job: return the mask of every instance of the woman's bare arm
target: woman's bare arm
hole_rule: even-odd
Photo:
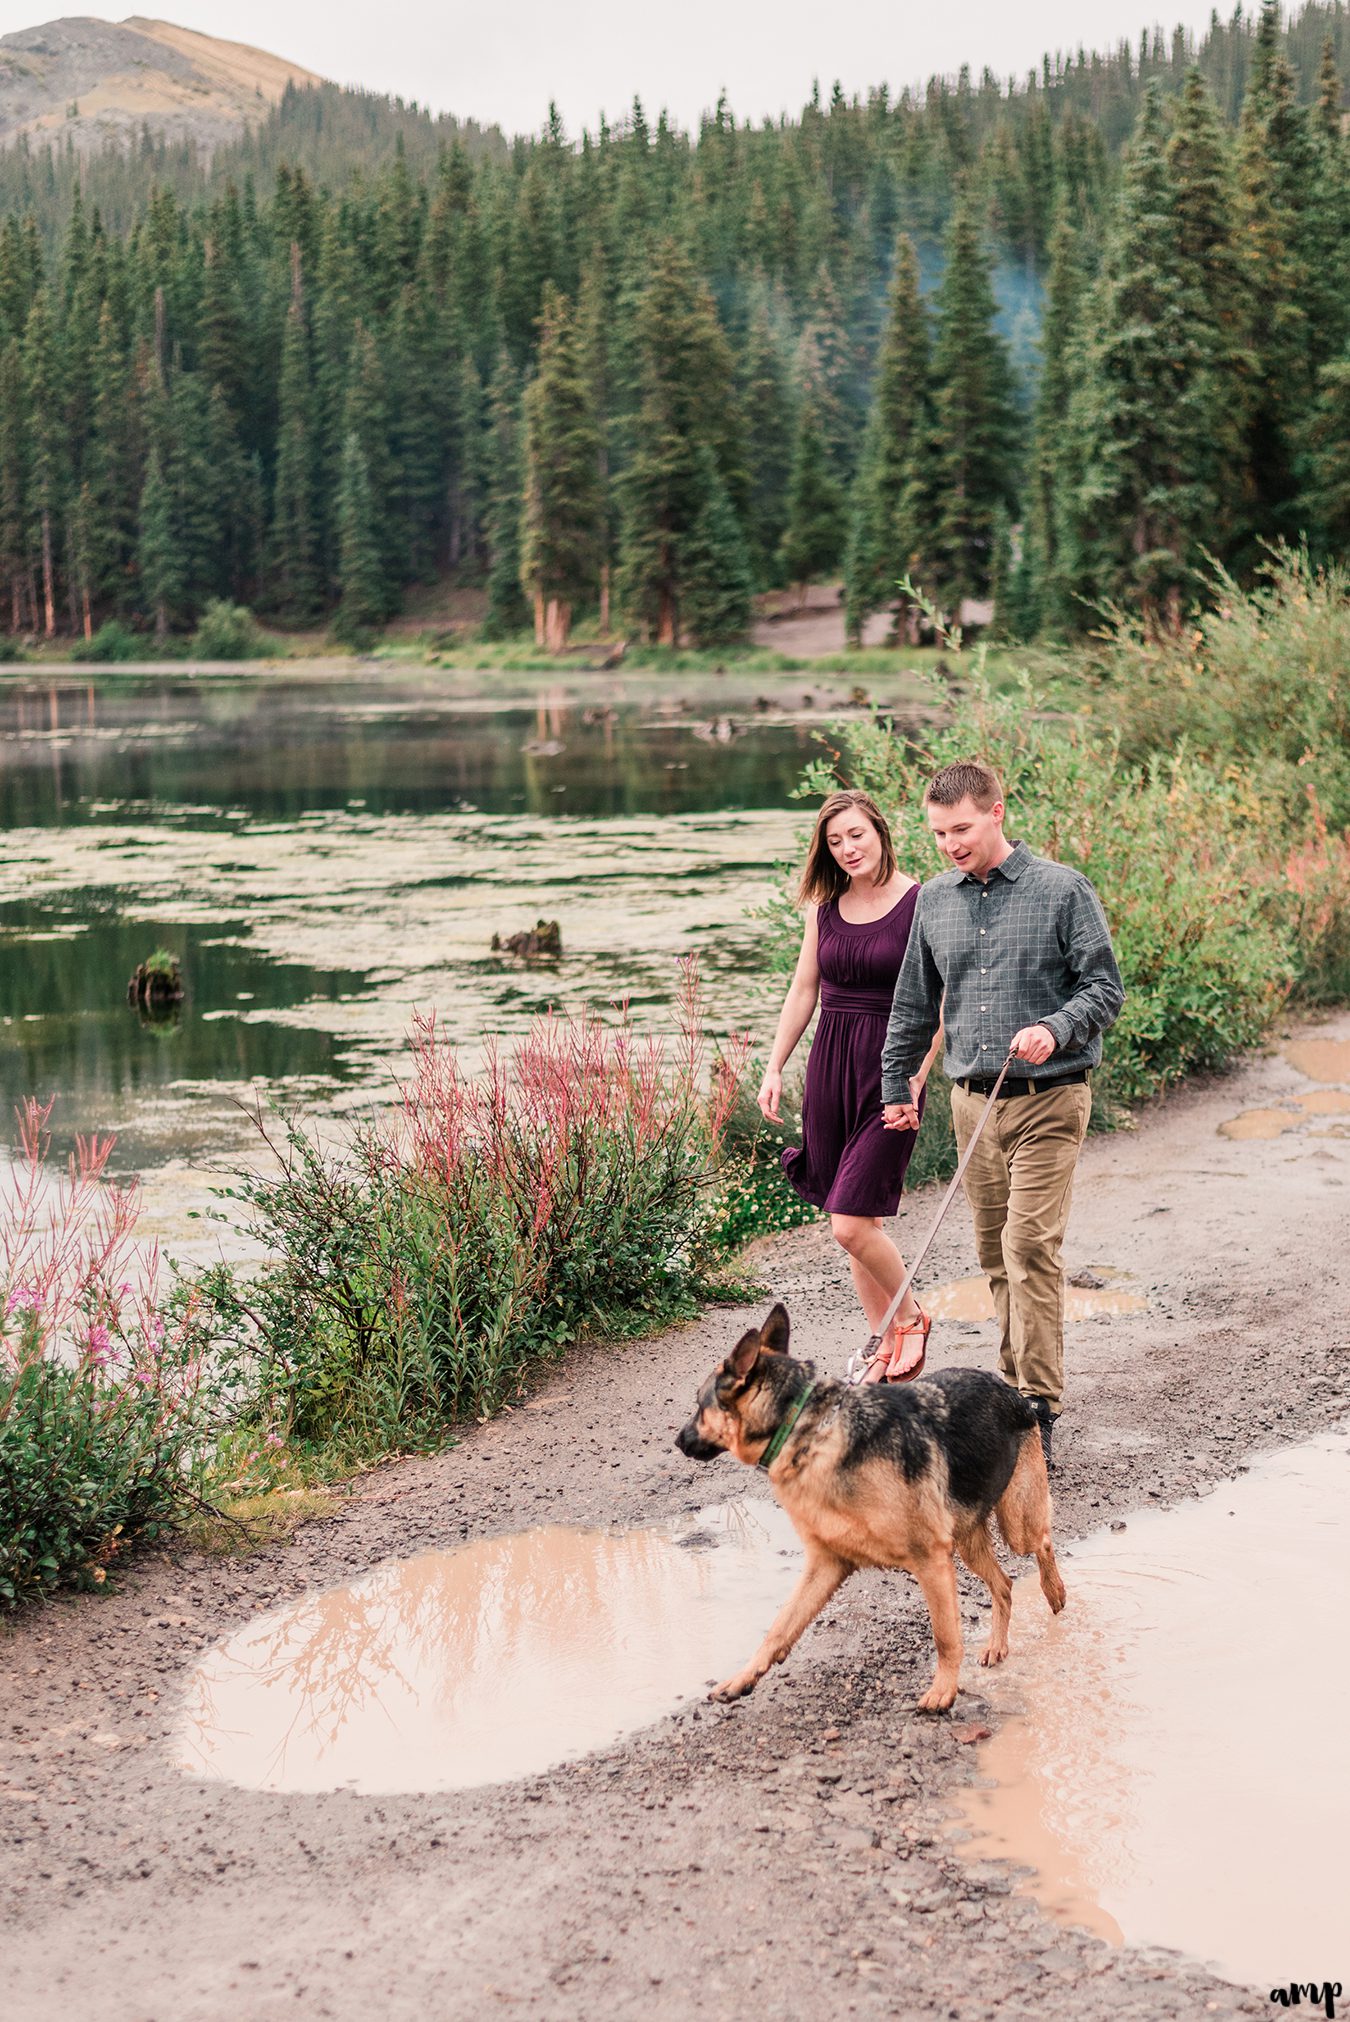
[[[784,1001],[758,1100],[761,1111],[770,1121],[781,1122],[780,1111],[783,1069],[814,1015],[819,993],[820,978],[818,962],[817,908],[812,904],[806,908],[802,946],[791,983]]]

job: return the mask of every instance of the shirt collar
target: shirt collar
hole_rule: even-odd
[[[1033,860],[1032,854],[1023,840],[1015,841],[1010,855],[991,872],[989,876],[1000,875],[1012,882],[1016,881]],[[968,871],[961,875],[966,882],[984,883]]]

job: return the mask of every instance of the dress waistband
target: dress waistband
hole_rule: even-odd
[[[892,1004],[893,991],[858,988],[853,989],[821,981],[820,1001],[822,1010],[861,1013],[888,1017]]]

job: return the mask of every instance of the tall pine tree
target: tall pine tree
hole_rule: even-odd
[[[891,605],[897,613],[893,633],[898,639],[903,621],[901,579],[924,580],[931,562],[927,546],[935,502],[931,481],[934,423],[928,319],[920,290],[918,262],[912,241],[905,235],[898,243],[861,471],[855,487],[845,571],[846,626],[850,640],[859,644],[866,617]]]
[[[524,494],[520,577],[535,611],[536,642],[555,653],[565,650],[576,606],[596,597],[604,548],[604,513],[600,487],[599,426],[582,369],[570,305],[551,284],[544,289],[537,368],[524,396]]]
[[[932,470],[938,499],[933,527],[933,570],[939,595],[958,611],[961,599],[987,597],[990,586],[994,528],[999,506],[1014,508],[1020,431],[1013,375],[1005,343],[995,328],[996,306],[974,198],[967,194],[958,205],[946,241],[946,264],[937,297],[937,335],[934,354],[935,451]]]

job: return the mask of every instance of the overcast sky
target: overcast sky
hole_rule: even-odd
[[[1173,0],[1162,17],[1135,0],[900,0],[583,0],[311,0],[176,0],[165,18],[198,31],[258,45],[342,83],[357,84],[522,133],[538,129],[554,97],[572,135],[604,111],[614,120],[638,93],[650,115],[665,105],[680,124],[691,125],[725,87],[739,118],[798,112],[816,76],[825,92],[836,77],[850,94],[885,80],[894,88],[970,64],[976,75],[986,63],[1000,76],[1025,74],[1046,49],[1111,46],[1157,20],[1204,30],[1212,0]],[[49,1],[0,0],[0,33],[28,27],[56,15]],[[68,10],[111,20],[127,19],[126,8],[78,0]]]

